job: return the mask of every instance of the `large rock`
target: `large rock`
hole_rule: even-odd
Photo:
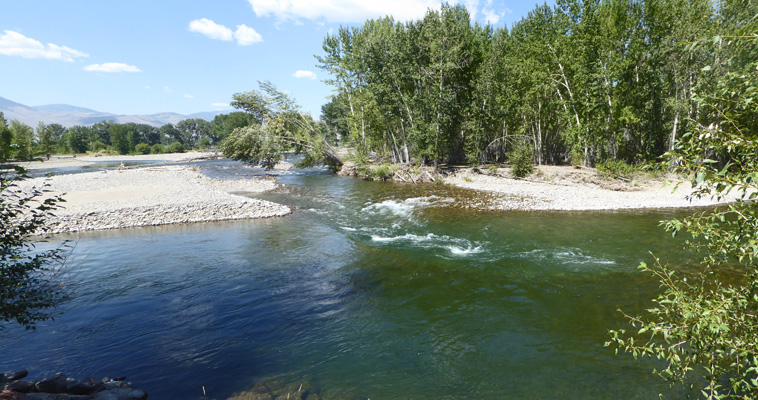
[[[23,380],[16,380],[5,385],[5,389],[21,393],[27,393],[31,391],[35,386],[34,382]]]
[[[35,385],[35,392],[52,393],[54,394],[59,393],[66,393],[67,382],[68,383],[66,378],[63,374],[59,373],[51,377],[46,378],[37,382]]]
[[[69,382],[66,392],[71,394],[78,395],[88,395],[105,389],[105,384],[94,379],[96,378],[90,377],[81,381],[77,381]]]
[[[8,390],[3,390],[5,391],[0,391],[0,400],[28,400],[31,398],[26,395],[26,394],[18,392],[16,392]]]
[[[28,375],[28,371],[26,370],[19,370],[21,371],[17,371],[7,372],[1,375],[0,376],[0,384],[11,382],[13,381],[22,379]]]

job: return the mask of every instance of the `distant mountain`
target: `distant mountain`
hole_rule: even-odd
[[[48,112],[53,113],[92,113],[96,114],[100,112],[94,110],[81,107],[78,107],[65,104],[49,104],[51,105],[34,106],[33,109],[40,111]]]
[[[188,116],[170,112],[147,115],[120,115],[64,104],[52,104],[31,107],[0,97],[0,110],[4,115],[6,120],[16,120],[35,127],[42,121],[46,124],[57,123],[67,127],[78,125],[91,125],[102,121],[111,120],[121,124],[130,122],[155,126],[161,126],[167,123],[175,124],[182,120],[190,118],[200,118],[210,121],[217,115],[226,113],[230,111],[216,111],[195,113]]]

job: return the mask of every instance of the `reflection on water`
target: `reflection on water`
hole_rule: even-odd
[[[64,371],[73,375],[126,376],[157,399],[201,399],[204,386],[209,398],[222,399],[271,379],[285,383],[306,382],[324,396],[343,394],[348,398],[651,398],[669,388],[650,373],[654,364],[633,361],[602,347],[609,329],[623,324],[617,308],[633,313],[643,309],[658,287],[635,268],[652,251],[677,264],[688,264],[690,258],[656,224],[671,215],[664,212],[551,213],[547,212],[480,212],[461,207],[474,192],[441,186],[366,182],[311,170],[306,174],[280,173],[281,190],[259,196],[291,205],[297,212],[284,218],[105,231],[58,237],[79,240],[72,260],[74,298],[60,307],[61,316],[29,333],[11,327],[0,338],[0,368],[29,367],[35,375]],[[251,170],[222,162],[208,162],[206,174],[249,174]]]

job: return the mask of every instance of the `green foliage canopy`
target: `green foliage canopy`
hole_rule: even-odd
[[[703,68],[703,72],[716,75],[715,83],[710,89],[696,94],[693,98],[703,112],[702,121],[680,139],[674,151],[668,154],[669,163],[679,172],[692,177],[693,196],[722,198],[731,192],[738,195],[737,201],[714,211],[702,212],[684,218],[667,221],[664,227],[675,235],[685,231],[692,237],[686,244],[702,255],[701,270],[689,276],[663,265],[656,259],[652,266],[643,263],[639,268],[654,275],[661,283],[663,291],[654,301],[654,306],[641,316],[628,316],[635,331],[614,330],[609,343],[636,356],[651,356],[665,361],[665,368],[657,372],[670,381],[686,384],[708,399],[738,398],[743,399],[758,399],[758,252],[758,167],[758,104],[755,100],[758,86],[758,60],[741,58],[744,49],[758,46],[758,34],[749,31],[739,30],[735,35],[721,36],[691,45],[694,51],[699,47],[723,50],[714,65]]]
[[[56,279],[61,271],[66,252],[61,248],[43,251],[37,251],[31,239],[32,235],[46,229],[44,223],[62,199],[44,195],[44,188],[36,188],[30,191],[19,190],[18,182],[26,177],[23,169],[18,167],[12,172],[6,172],[0,175],[0,320],[20,324],[28,328],[34,328],[36,322],[52,318],[50,311],[63,297],[63,291]]]
[[[259,82],[261,90],[235,94],[231,105],[247,112],[262,123],[235,129],[220,145],[220,149],[225,156],[233,159],[260,164],[267,168],[271,168],[284,157],[285,151],[292,151],[306,155],[300,165],[311,165],[321,163],[332,166],[341,166],[342,162],[334,149],[327,140],[323,131],[310,116],[302,113],[295,101],[286,94],[280,91],[271,82]]]

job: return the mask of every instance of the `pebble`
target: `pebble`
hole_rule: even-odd
[[[274,217],[288,215],[291,211],[287,206],[230,193],[247,193],[274,190],[277,186],[273,180],[264,178],[225,180],[214,180],[187,166],[168,166],[63,175],[32,179],[21,182],[20,186],[26,190],[48,183],[54,195],[68,193],[72,196],[87,197],[86,201],[80,200],[64,202],[47,221],[48,233],[58,233],[173,224]]]

